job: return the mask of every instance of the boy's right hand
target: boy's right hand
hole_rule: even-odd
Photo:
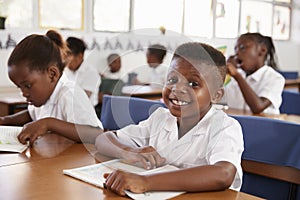
[[[41,119],[34,122],[31,122],[24,125],[22,130],[20,134],[18,135],[18,139],[22,144],[26,144],[29,140],[30,143],[30,145],[31,147],[36,139],[37,139],[41,136],[47,133],[48,131],[46,123],[46,120]]]
[[[124,160],[124,161],[132,164],[133,163],[142,164],[143,168],[148,169],[156,168],[157,167],[162,166],[165,162],[166,161],[165,158],[161,157],[157,151],[151,146],[146,146],[148,147],[141,147],[133,149],[132,148],[123,150],[125,151],[122,157]]]

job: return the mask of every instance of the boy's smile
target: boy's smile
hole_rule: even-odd
[[[211,106],[211,101],[209,89],[206,82],[207,82],[201,74],[192,64],[181,58],[176,58],[171,63],[170,70],[167,77],[167,82],[164,88],[163,93],[163,98],[165,103],[169,109],[171,113],[181,121],[184,120],[189,120],[196,123],[207,113]],[[205,67],[204,63],[201,67]]]

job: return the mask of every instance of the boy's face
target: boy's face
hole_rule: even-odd
[[[166,85],[163,90],[163,98],[165,103],[169,109],[172,115],[182,120],[195,120],[199,121],[207,113],[211,106],[211,98],[209,86],[211,80],[206,80],[212,78],[207,78],[208,75],[204,75],[196,68],[192,64],[181,58],[177,58],[171,61],[170,69],[168,73]],[[203,68],[205,67],[205,64],[201,64]]]
[[[111,62],[109,66],[110,66],[110,71],[113,73],[118,72],[120,70],[121,66],[121,61],[120,57],[115,58],[112,62]]]
[[[147,62],[150,67],[153,68],[159,65],[160,63],[156,56],[153,54],[152,54],[148,51],[147,50],[146,56]]]
[[[52,93],[58,80],[55,73],[57,73],[50,70],[43,72],[34,70],[30,71],[28,67],[26,65],[22,64],[22,65],[15,66],[17,65],[9,66],[8,68],[8,72],[10,80],[19,88],[20,88],[23,95],[28,103],[33,105],[37,107],[39,107],[46,103],[47,99],[48,100]]]
[[[68,57],[68,68],[73,71],[74,71],[78,70],[80,66],[83,61],[83,55],[81,54],[76,55],[72,54],[71,53]]]

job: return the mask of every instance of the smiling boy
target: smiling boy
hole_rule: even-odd
[[[136,193],[140,193],[153,190],[184,191],[194,192],[230,189],[240,190],[242,182],[241,156],[243,151],[243,140],[241,127],[237,121],[226,115],[223,111],[215,109],[212,104],[218,102],[223,97],[223,86],[226,70],[225,58],[222,53],[210,46],[202,43],[193,42],[182,44],[176,49],[170,65],[166,84],[163,90],[163,99],[168,109],[159,108],[146,120],[141,122],[137,125],[130,125],[115,132],[107,132],[97,137],[96,142],[96,147],[101,154],[123,159],[128,162],[135,163],[141,163],[146,168],[153,168],[166,164],[176,165],[181,170],[153,175],[141,176],[120,171],[116,171],[107,176],[106,183],[107,188],[121,195],[125,195],[124,190],[129,190]]]

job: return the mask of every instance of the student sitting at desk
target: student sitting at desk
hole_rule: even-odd
[[[277,67],[275,57],[275,49],[272,38],[256,33],[246,33],[239,37],[235,46],[235,51],[236,53],[233,59],[228,60],[228,73],[233,77],[230,82],[226,86],[225,99],[229,107],[246,110],[250,110],[254,113],[259,113],[263,112],[266,113],[279,114],[279,108],[282,101],[281,94],[283,90],[285,82],[284,78],[276,70]]]
[[[63,72],[67,77],[70,81],[74,81],[85,91],[91,102],[93,106],[97,105],[98,101],[98,91],[101,80],[101,79],[95,67],[87,65],[84,61],[84,54],[86,49],[86,45],[84,41],[78,38],[74,37],[68,37],[66,41],[68,47],[70,51],[68,58],[69,61]]]
[[[122,66],[121,59],[120,55],[116,53],[111,53],[107,58],[107,63],[109,68],[107,69],[105,69],[104,74],[103,72],[102,77],[109,79],[120,79],[122,78],[121,67]]]
[[[8,74],[10,79],[16,86],[20,88],[29,105],[27,110],[22,111],[13,115],[0,117],[0,125],[19,125],[24,127],[18,138],[20,142],[25,144],[29,139],[31,146],[37,138],[49,132],[53,132],[61,135],[78,142],[89,142],[94,143],[95,138],[102,131],[102,125],[97,117],[93,107],[84,91],[73,83],[66,81],[62,74],[64,66],[61,57],[61,50],[50,35],[39,35],[33,34],[23,39],[15,48],[8,59]]]
[[[102,102],[103,96],[104,94],[115,95],[122,95],[121,91],[123,86],[124,86],[124,82],[122,81],[121,64],[121,59],[120,55],[116,53],[111,53],[107,58],[107,62],[108,66],[105,70],[101,75],[102,79],[98,94],[98,105],[95,107],[97,115],[99,118],[101,116]]]
[[[167,73],[168,69],[166,66],[162,65],[164,59],[166,55],[167,50],[166,49],[163,45],[157,44],[152,44],[154,45],[150,45],[147,49],[146,55],[147,61],[148,66],[143,66],[138,68],[133,72],[137,75],[134,77],[128,79],[131,79],[129,83],[130,84],[138,85],[139,84],[149,84],[153,86],[163,87],[165,83]],[[129,75],[130,77],[130,72]]]
[[[243,137],[241,127],[236,120],[228,116],[221,110],[215,109],[212,104],[218,102],[223,97],[223,84],[226,72],[225,56],[220,52],[207,44],[196,43],[185,43],[177,48],[171,61],[166,84],[163,91],[163,99],[168,109],[159,108],[147,119],[136,125],[130,125],[115,132],[106,132],[98,136],[95,145],[100,154],[123,159],[125,162],[142,164],[146,168],[153,168],[165,164],[170,164],[182,168],[176,171],[144,176],[118,171],[105,175],[107,188],[121,195],[125,195],[124,190],[129,190],[135,193],[142,193],[148,191],[158,191],[162,190],[173,191],[188,191],[193,192],[221,190],[228,188],[239,190],[242,184],[241,156],[243,151]]]

